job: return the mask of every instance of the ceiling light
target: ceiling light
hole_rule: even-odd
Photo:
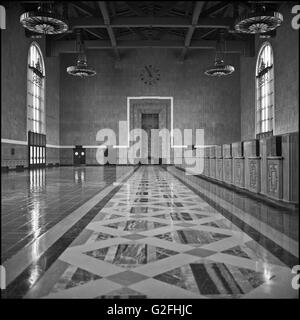
[[[68,25],[66,19],[55,12],[51,8],[51,4],[41,4],[36,11],[32,11],[23,13],[20,18],[21,25],[27,29],[34,32],[42,34],[58,34],[66,32],[68,29]]]
[[[258,8],[253,8],[251,12],[245,15],[238,18],[235,23],[235,28],[238,32],[254,34],[259,34],[269,32],[276,29],[282,24],[283,20],[283,15],[279,12],[274,11],[270,10],[267,10],[265,6],[261,6]]]
[[[235,70],[235,69],[233,66],[225,64],[224,61],[220,59],[221,60],[216,60],[214,65],[208,68],[205,72],[206,75],[211,76],[218,76],[216,77],[224,76],[232,74]]]
[[[235,70],[235,68],[231,65],[225,63],[223,57],[222,57],[224,53],[225,49],[224,48],[225,43],[224,38],[224,30],[220,30],[220,34],[216,47],[215,62],[213,66],[209,67],[204,73],[208,76],[214,76],[218,77],[225,76],[232,74]]]
[[[76,66],[69,66],[67,69],[67,73],[73,76],[77,76],[83,78],[92,76],[96,75],[96,71],[90,67],[88,66],[87,61],[86,55],[84,51],[84,46],[81,39],[81,34],[80,29],[77,33],[77,40],[76,42],[79,53]]]
[[[96,71],[89,67],[88,68],[86,56],[84,53],[80,53],[78,57],[76,66],[70,66],[67,68],[67,72],[71,75],[75,76],[84,77],[94,76],[96,73]]]

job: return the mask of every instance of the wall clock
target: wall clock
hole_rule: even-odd
[[[160,79],[160,71],[151,65],[145,65],[140,74],[140,78],[142,82],[147,85],[153,85],[157,83]]]

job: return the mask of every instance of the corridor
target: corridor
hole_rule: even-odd
[[[10,283],[4,295],[8,297],[39,298],[213,298],[297,298],[297,291],[291,288],[292,275],[291,270],[293,261],[297,261],[296,252],[297,240],[279,230],[272,229],[273,234],[261,234],[263,222],[258,225],[249,227],[250,219],[243,230],[234,223],[237,211],[232,213],[232,218],[225,216],[192,190],[174,171],[158,166],[141,166],[136,169],[130,168],[122,170],[122,178],[117,183],[110,180],[105,188],[78,206],[72,213],[66,214],[69,223],[62,232],[56,234],[47,248],[40,249],[49,242],[36,240],[6,261],[11,267]],[[57,221],[56,227],[62,228],[66,221]],[[273,241],[272,252],[267,250],[269,241]],[[86,167],[85,174],[97,169]],[[247,232],[252,228],[256,229],[255,233]],[[112,170],[111,167],[100,170]],[[93,179],[93,175],[89,174],[89,179]],[[21,252],[27,249],[27,253]]]

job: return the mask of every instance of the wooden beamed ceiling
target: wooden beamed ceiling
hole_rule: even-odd
[[[75,52],[75,30],[79,28],[84,30],[83,36],[87,50],[92,49],[100,50],[105,49],[111,50],[117,60],[121,60],[121,51],[126,49],[139,48],[167,48],[180,49],[179,57],[182,61],[186,59],[190,50],[214,49],[220,29],[226,29],[227,52],[237,52],[250,56],[254,54],[254,36],[235,33],[234,22],[237,16],[251,10],[252,2],[224,1],[92,1],[49,1],[59,13],[62,13],[63,4],[67,6],[69,26],[69,31],[62,35],[47,35],[47,54],[54,55],[65,52]],[[35,9],[40,2],[36,1],[20,1],[25,11]],[[273,9],[277,9],[283,2],[270,1],[264,2]],[[27,32],[26,36],[32,36],[31,32]]]

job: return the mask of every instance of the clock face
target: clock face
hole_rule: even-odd
[[[160,71],[151,65],[146,65],[142,70],[140,74],[140,78],[142,82],[147,85],[153,85],[157,83],[160,79]]]

